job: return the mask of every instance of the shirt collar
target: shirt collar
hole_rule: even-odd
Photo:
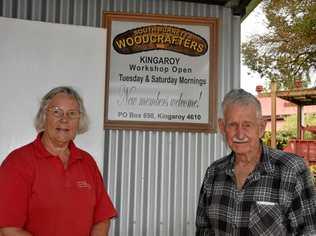
[[[261,141],[262,149],[261,159],[260,163],[259,168],[268,173],[272,173],[274,171],[273,160],[271,157],[270,150],[267,146],[263,145]]]
[[[262,142],[260,139],[260,144],[262,148],[261,156],[260,161],[255,171],[258,170],[261,172],[272,173],[274,170],[273,164],[272,161],[273,161],[270,157],[270,149],[262,143]],[[228,157],[228,161],[226,170],[226,174],[232,176],[234,176],[234,167],[235,155],[233,151],[226,157]]]
[[[33,142],[35,153],[38,158],[44,158],[55,157],[47,151],[42,142],[41,139],[43,132],[40,133],[39,132],[36,138]],[[69,145],[70,155],[70,160],[73,159],[75,160],[83,158],[79,150],[76,146],[73,141],[70,141]]]
[[[233,177],[234,175],[234,165],[235,157],[234,152],[231,152],[228,156],[228,162],[226,166],[227,166],[226,173],[228,175]]]

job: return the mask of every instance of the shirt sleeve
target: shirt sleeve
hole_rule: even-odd
[[[31,173],[31,169],[29,163],[24,163],[20,160],[19,156],[12,152],[5,160],[0,167],[0,187],[1,191],[0,198],[0,227],[18,227],[22,228],[26,222],[28,205],[28,201],[31,191],[31,180],[32,178]]]
[[[213,179],[214,178],[213,174],[210,174],[210,167],[206,172],[200,192],[197,210],[196,221],[196,236],[208,236],[215,235],[208,218],[206,213],[207,211],[208,203],[210,199],[210,195]]]
[[[292,228],[292,232],[298,233],[300,235],[316,235],[316,188],[313,182],[309,169],[306,166],[297,176],[296,180],[297,180],[292,200],[290,213],[289,214],[290,224]]]
[[[96,166],[96,204],[94,214],[94,224],[98,223],[105,220],[110,219],[117,216],[117,213],[107,192],[106,192],[104,183],[101,174],[97,168]]]

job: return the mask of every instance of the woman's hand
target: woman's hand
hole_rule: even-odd
[[[108,234],[110,226],[110,220],[105,220],[107,221],[100,222],[94,225],[92,228],[90,236],[108,236]]]
[[[0,236],[32,236],[32,234],[26,231],[21,228],[13,227],[3,227],[5,228],[0,228]]]

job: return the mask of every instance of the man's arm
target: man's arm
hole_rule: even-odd
[[[212,232],[211,225],[209,225],[209,220],[207,219],[206,212],[206,203],[207,199],[206,193],[204,190],[204,183],[201,188],[197,210],[196,217],[196,236],[213,235]]]
[[[108,236],[108,234],[110,226],[110,219],[107,220],[102,222],[100,222],[98,223],[93,226],[91,232],[90,236]]]
[[[289,216],[291,222],[294,227],[293,231],[299,233],[303,235],[316,235],[316,193],[315,189],[316,189],[309,171],[307,167],[296,176],[297,182],[293,193],[293,197],[291,206],[291,210]]]
[[[20,228],[14,227],[3,227],[5,228],[0,228],[0,236],[32,236],[32,234]]]
[[[202,236],[206,235],[208,236],[215,235],[213,231],[212,227],[210,224],[210,222],[206,213],[208,205],[208,202],[210,191],[211,190],[214,177],[214,170],[209,167],[206,171],[199,195],[199,199],[197,208],[196,219],[196,236]]]

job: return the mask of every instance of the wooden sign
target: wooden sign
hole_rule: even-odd
[[[105,107],[104,128],[109,129],[128,129],[211,132],[216,130],[217,67],[217,47],[218,21],[214,18],[185,17],[150,15],[139,15],[105,12],[103,16],[103,23],[107,31],[107,50]]]

